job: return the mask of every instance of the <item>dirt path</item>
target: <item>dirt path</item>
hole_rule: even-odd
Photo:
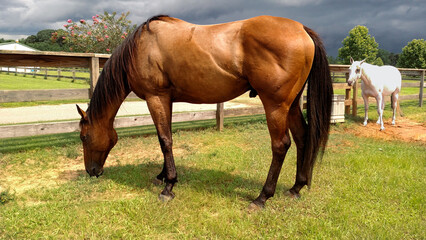
[[[421,142],[426,143],[426,124],[418,123],[406,118],[398,118],[396,124],[397,125],[391,125],[391,120],[384,122],[385,130],[380,132],[379,125],[372,121],[368,122],[367,126],[363,126],[360,122],[356,127],[349,129],[349,131],[357,136],[373,138],[388,140],[399,140],[407,142]]]

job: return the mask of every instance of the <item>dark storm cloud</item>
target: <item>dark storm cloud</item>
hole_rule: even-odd
[[[161,14],[166,14],[199,24],[210,24],[238,20],[260,15],[272,15],[290,18],[296,20],[317,31],[322,37],[330,55],[337,56],[337,49],[341,47],[341,43],[351,29],[357,25],[364,25],[368,27],[371,35],[375,37],[381,48],[394,52],[400,52],[402,47],[415,38],[425,38],[426,8],[426,0],[369,0],[346,1],[340,0],[266,0],[262,1],[254,0],[213,0],[209,1],[191,0],[148,0],[110,0],[104,1],[82,0],[61,1],[53,0],[19,0],[11,1],[0,0],[0,38],[6,36],[27,35],[34,34],[41,30],[49,28],[60,28],[69,19],[77,20],[82,19],[90,19],[92,15],[101,13],[105,10],[109,12],[131,12],[130,19],[134,23],[140,24],[152,15]]]

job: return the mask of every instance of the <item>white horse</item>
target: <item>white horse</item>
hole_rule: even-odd
[[[395,117],[398,104],[398,97],[401,90],[401,75],[398,69],[392,66],[377,66],[365,63],[365,59],[362,61],[355,61],[351,58],[350,74],[347,82],[351,87],[358,79],[362,80],[361,86],[364,103],[365,111],[364,126],[367,125],[368,115],[368,97],[375,97],[377,104],[377,110],[379,117],[377,124],[380,124],[380,130],[385,130],[382,117],[385,104],[384,96],[391,95],[392,108],[393,110],[392,125],[395,125]]]

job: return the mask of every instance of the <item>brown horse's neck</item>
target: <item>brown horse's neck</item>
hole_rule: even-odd
[[[88,111],[88,117],[92,124],[97,124],[109,127],[113,126],[114,119],[122,103],[130,92],[130,87],[128,86],[127,79],[118,79],[123,82],[120,82],[115,80],[104,71],[109,71],[105,69],[104,70],[99,78],[99,79],[89,105]]]
[[[124,99],[120,101],[115,102],[117,103],[112,103],[107,106],[104,107],[101,115],[94,116],[93,115],[91,119],[92,123],[94,123],[110,128],[114,127],[113,126],[114,120],[121,105],[124,100]]]

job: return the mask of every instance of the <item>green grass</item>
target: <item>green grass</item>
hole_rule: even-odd
[[[73,89],[90,88],[86,81],[80,80],[76,80],[73,84],[72,79],[67,79],[63,78],[59,81],[54,78],[45,79],[41,76],[34,77],[30,75],[24,76],[20,74],[16,76],[13,74],[0,73],[0,90],[25,90],[48,89]]]
[[[79,239],[259,239],[422,239],[426,234],[425,212],[426,208],[426,163],[424,159],[425,144],[359,138],[346,131],[359,125],[350,120],[342,124],[333,126],[326,154],[315,169],[312,190],[302,190],[302,198],[298,200],[288,198],[284,193],[294,182],[296,156],[294,143],[288,152],[277,187],[276,195],[268,201],[265,210],[249,213],[246,209],[250,201],[254,199],[262,188],[271,159],[269,134],[263,116],[226,119],[224,131],[219,133],[214,128],[214,121],[203,121],[174,124],[174,150],[179,180],[175,188],[176,198],[168,203],[159,202],[157,197],[162,188],[150,183],[162,167],[161,152],[153,126],[123,129],[119,131],[120,140],[109,156],[104,175],[99,178],[89,178],[84,171],[78,134],[66,134],[29,138],[7,139],[0,144],[0,186],[15,192],[13,199],[0,206],[0,239],[31,239],[46,238]]]
[[[418,100],[405,100],[400,103],[401,109],[405,117],[411,120],[425,124],[426,124],[426,115],[425,111],[426,105],[426,101],[423,99],[423,107],[419,107],[419,103]],[[369,120],[373,121],[378,119],[377,104],[373,103],[370,103],[368,113]],[[383,116],[384,121],[391,119],[393,112],[392,107],[391,109],[390,101],[387,101],[384,109]],[[361,122],[364,117],[364,104],[358,104],[357,109],[357,117]],[[398,121],[399,115],[396,116],[396,121]]]

